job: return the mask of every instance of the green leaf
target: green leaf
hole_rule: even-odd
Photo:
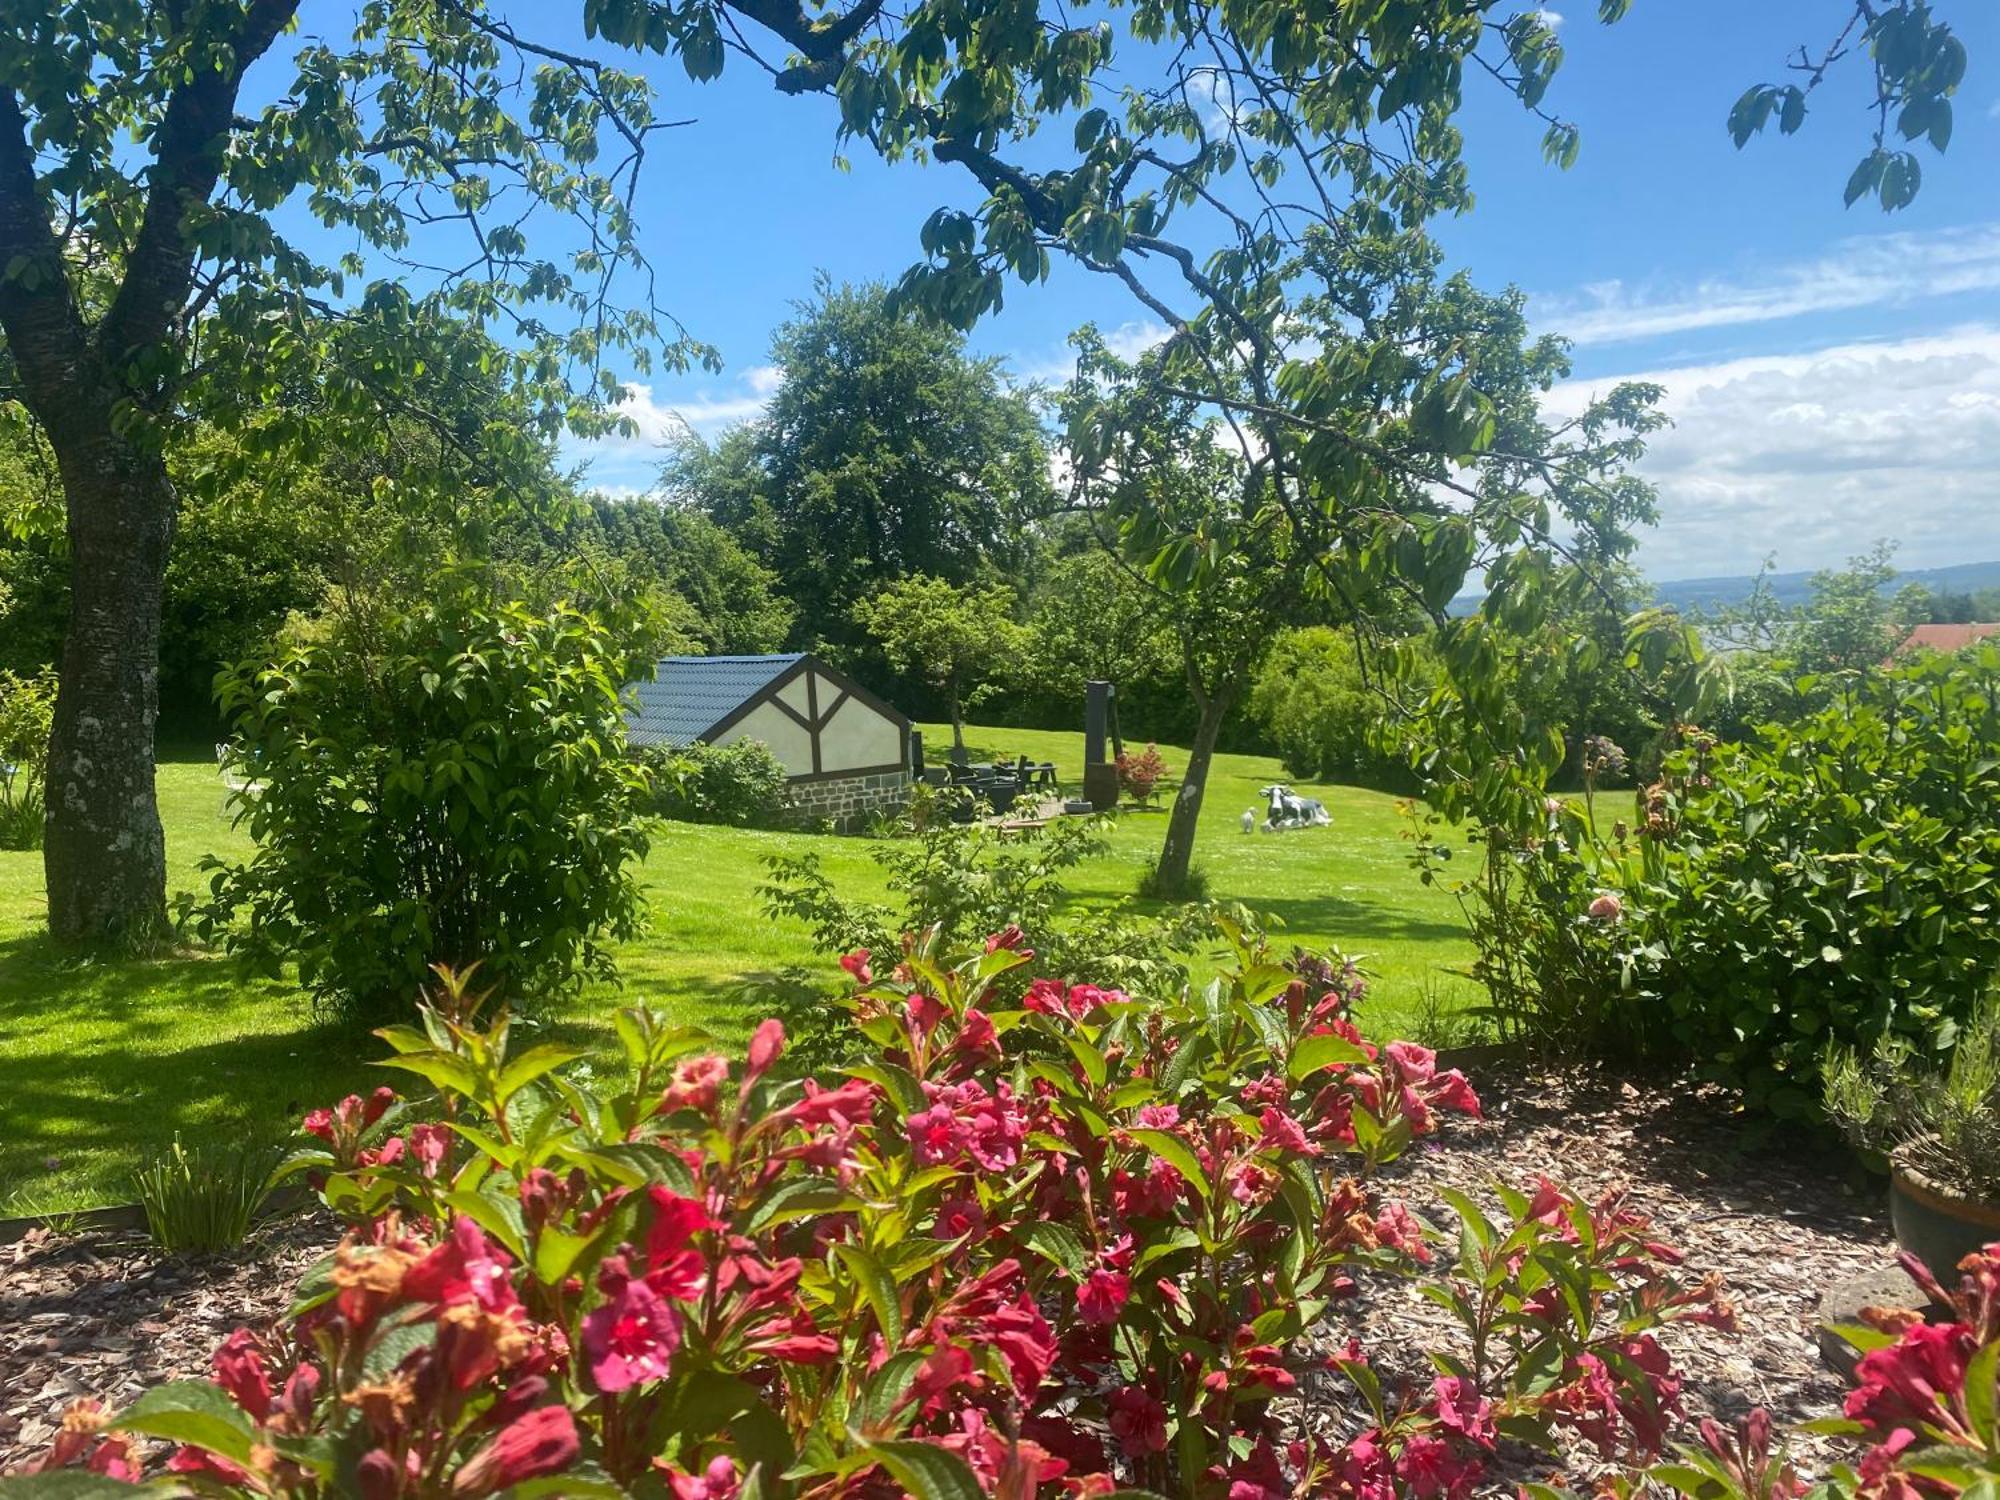
[[[180,1380],[150,1389],[111,1420],[111,1429],[186,1443],[247,1466],[257,1437],[249,1416],[220,1388],[204,1380]]]
[[[970,1467],[955,1455],[934,1444],[911,1440],[885,1440],[861,1443],[858,1450],[871,1456],[914,1500],[985,1500],[984,1493]]]
[[[499,1097],[503,1102],[528,1084],[559,1067],[585,1055],[585,1049],[551,1042],[532,1047],[509,1063],[500,1074],[497,1086]]]
[[[1089,1255],[1076,1231],[1067,1225],[1050,1221],[1038,1221],[1030,1224],[1021,1232],[1021,1239],[1035,1252],[1080,1280],[1088,1270]]]
[[[1212,1196],[1210,1185],[1193,1150],[1179,1137],[1159,1129],[1136,1129],[1128,1132],[1134,1141],[1170,1163],[1200,1196],[1206,1199]]]
[[[886,1343],[891,1349],[901,1343],[904,1333],[904,1322],[898,1289],[893,1279],[879,1261],[858,1246],[837,1245],[834,1252],[855,1278],[865,1299],[873,1310]]]
[[[1301,1080],[1334,1064],[1354,1064],[1367,1062],[1367,1054],[1361,1047],[1335,1034],[1326,1033],[1306,1036],[1294,1047],[1288,1065],[1288,1075],[1295,1080]]]

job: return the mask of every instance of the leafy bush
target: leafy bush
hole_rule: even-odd
[[[613,967],[606,941],[636,932],[641,904],[632,868],[649,846],[640,810],[646,773],[626,755],[619,692],[627,673],[610,630],[578,609],[496,603],[478,582],[458,577],[439,598],[375,620],[344,620],[290,647],[275,664],[227,673],[220,693],[236,724],[234,755],[262,787],[238,812],[259,846],[247,865],[205,859],[211,885],[206,899],[182,898],[183,923],[271,974],[295,959],[301,984],[317,998],[378,1010],[410,1004],[433,965],[482,963],[482,974],[518,1003],[537,1002]]]
[[[1305,780],[1339,782],[1409,791],[1413,780],[1404,755],[1386,744],[1382,730],[1386,705],[1380,683],[1369,681],[1353,639],[1347,633],[1330,627],[1314,626],[1287,631],[1279,637],[1258,673],[1248,704],[1250,716],[1259,724],[1290,775]],[[1421,694],[1431,670],[1420,652],[1411,651],[1403,691]]]
[[[1122,752],[1115,758],[1114,767],[1121,793],[1138,803],[1149,804],[1160,782],[1167,776],[1169,769],[1155,744],[1149,743],[1141,753]]]
[[[780,1080],[783,1028],[766,1021],[738,1066],[639,1009],[617,1016],[630,1083],[603,1093],[562,1075],[574,1052],[552,1042],[512,1052],[508,1020],[452,979],[414,1027],[385,1029],[393,1065],[436,1086],[436,1099],[316,1112],[302,1161],[352,1232],[303,1285],[290,1329],[232,1334],[215,1356],[214,1379],[161,1386],[114,1416],[87,1402],[71,1409],[46,1461],[130,1477],[132,1435],[178,1441],[170,1475],[224,1494],[813,1496],[817,1500],[1108,1495],[1124,1487],[1171,1496],[1464,1495],[1504,1436],[1553,1450],[1585,1441],[1607,1455],[1655,1452],[1677,1407],[1676,1382],[1652,1334],[1664,1322],[1728,1319],[1712,1285],[1677,1285],[1645,1222],[1614,1197],[1590,1206],[1543,1182],[1492,1220],[1467,1203],[1455,1261],[1425,1293],[1467,1320],[1463,1352],[1440,1351],[1436,1378],[1393,1395],[1354,1342],[1329,1361],[1308,1333],[1360,1277],[1416,1277],[1434,1257],[1424,1225],[1366,1180],[1451,1110],[1478,1110],[1467,1082],[1417,1046],[1364,1042],[1311,962],[1286,965],[1239,938],[1231,971],[1198,996],[1146,1006],[1113,989],[1040,981],[1007,1003],[999,983],[1026,960],[1004,935],[959,955],[918,943],[884,976],[854,956],[849,1005],[871,1057],[833,1085]],[[1372,1424],[1339,1440],[1287,1420],[1284,1397],[1352,1385]],[[60,1473],[21,1493],[77,1493]]]
[[[257,1212],[270,1192],[270,1176],[279,1163],[277,1152],[239,1145],[203,1145],[190,1150],[176,1137],[170,1150],[149,1161],[134,1174],[134,1185],[154,1244],[169,1254],[221,1252],[239,1246],[247,1236]]]
[[[653,812],[676,821],[769,829],[785,826],[791,820],[787,802],[788,773],[782,762],[762,741],[742,740],[723,746],[696,743],[677,748],[649,747],[639,752],[653,779]]]
[[[40,848],[43,838],[46,764],[57,689],[56,674],[50,668],[30,678],[0,669],[0,849],[25,850]]]
[[[1795,724],[1767,726],[1753,745],[1689,748],[1670,763],[1667,779],[1642,794],[1636,820],[1650,836],[1627,892],[1652,949],[1645,986],[1665,1003],[1673,1049],[1770,1108],[1794,1115],[1818,1110],[1821,1062],[1829,1042],[1867,1051],[1886,1035],[1933,1059],[1952,1048],[2000,963],[2000,652],[1988,649],[1967,660],[1933,657],[1844,683],[1833,703]]]

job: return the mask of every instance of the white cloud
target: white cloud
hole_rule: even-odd
[[[1558,29],[1563,25],[1565,18],[1563,14],[1547,7],[1543,7],[1535,13],[1552,31]]]
[[[1815,260],[1778,267],[1762,277],[1739,279],[1715,278],[1688,285],[1632,284],[1618,279],[1589,286],[1576,296],[1537,296],[1532,307],[1536,324],[1583,345],[1621,342],[1701,329],[1770,322],[1805,315],[1907,303],[1918,299],[2000,289],[2000,223],[1925,233],[1893,233],[1850,238]]]
[[[1656,435],[1638,471],[1659,488],[1662,525],[1645,535],[1639,561],[1656,578],[1749,573],[1771,551],[1785,570],[1835,565],[1883,536],[1902,541],[1902,565],[1916,567],[2000,558],[2000,326],[1980,324],[1906,340],[1855,343],[1811,353],[1774,355],[1567,383],[1548,398],[1552,411],[1573,412],[1621,378],[1659,382],[1675,427]]]
[[[1129,321],[1109,330],[1100,330],[1100,336],[1107,351],[1120,360],[1131,361],[1165,340],[1170,332],[1163,324],[1151,319]],[[1066,346],[1060,350],[1020,364],[1014,378],[1021,384],[1036,383],[1053,386],[1067,385],[1077,371],[1075,351]]]

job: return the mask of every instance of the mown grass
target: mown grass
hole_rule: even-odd
[[[146,959],[73,958],[47,942],[40,853],[0,852],[0,1215],[31,1204],[35,1211],[129,1199],[132,1167],[174,1138],[277,1139],[312,1105],[382,1080],[369,1063],[379,1046],[361,1030],[320,1020],[290,985],[247,979],[222,957],[188,950]],[[1196,851],[1214,899],[1241,901],[1281,919],[1288,939],[1361,953],[1375,978],[1370,1004],[1381,1027],[1411,1024],[1426,1007],[1461,1008],[1473,990],[1453,972],[1470,954],[1448,898],[1420,886],[1408,869],[1393,797],[1347,787],[1299,787],[1329,805],[1331,829],[1244,837],[1238,821],[1280,769],[1264,757],[1220,756],[1211,781]],[[871,840],[668,825],[642,872],[651,907],[647,933],[620,948],[623,986],[592,985],[555,1029],[609,1052],[609,1013],[633,1000],[736,1038],[759,1016],[758,987],[830,972],[797,923],[765,917],[757,892],[769,854],[814,849],[841,890],[868,899],[883,894]],[[170,891],[197,887],[202,855],[245,856],[250,840],[230,826],[212,759],[165,760],[158,783],[168,842]],[[1118,818],[1106,853],[1073,873],[1076,902],[1152,908],[1132,894],[1157,852],[1166,814],[1132,811]],[[978,728],[968,733],[976,756],[1027,754],[1079,774],[1082,735]],[[948,745],[948,729],[926,726],[927,744]],[[1176,773],[1185,753],[1162,747]]]

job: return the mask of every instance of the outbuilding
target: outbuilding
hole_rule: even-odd
[[[669,656],[659,661],[651,678],[632,684],[628,691],[627,736],[633,745],[728,744],[752,738],[766,744],[788,771],[792,804],[807,816],[849,826],[875,811],[902,807],[909,800],[912,777],[912,726],[908,719],[855,682],[806,653],[745,656]]]

